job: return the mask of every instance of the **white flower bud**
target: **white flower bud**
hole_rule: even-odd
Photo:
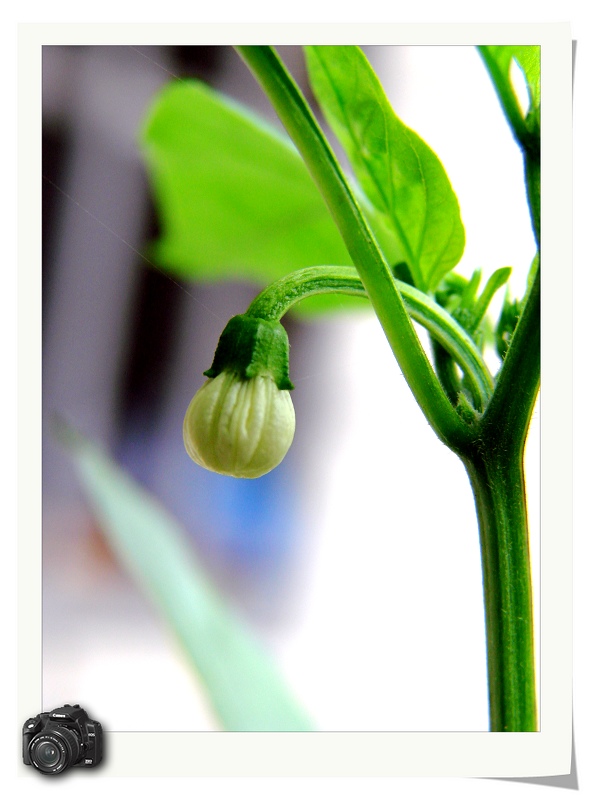
[[[261,373],[251,378],[242,378],[236,372],[224,370],[204,384],[193,397],[185,416],[183,428],[184,443],[188,454],[195,462],[208,469],[226,475],[245,478],[257,478],[273,469],[282,461],[292,442],[295,431],[295,413],[289,390],[279,388],[271,374]]]

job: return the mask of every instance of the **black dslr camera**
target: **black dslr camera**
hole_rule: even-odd
[[[26,765],[31,765],[44,774],[51,775],[60,774],[70,766],[95,767],[102,759],[102,727],[100,723],[90,719],[85,711],[78,705],[66,705],[47,713],[42,713],[26,721],[23,727],[23,760]]]

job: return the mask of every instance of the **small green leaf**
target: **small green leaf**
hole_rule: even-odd
[[[411,271],[415,286],[423,291],[434,289],[445,274],[456,266],[463,253],[465,238],[457,199],[439,159],[420,137],[402,123],[394,113],[377,77],[362,51],[355,46],[309,46],[305,48],[311,85],[324,114],[344,149],[364,193],[382,218],[380,222],[389,226],[390,241],[384,244],[384,236],[378,236],[390,263],[405,262]]]
[[[214,710],[225,729],[232,731],[310,731],[311,725],[290,694],[272,662],[261,646],[220,598],[199,564],[184,532],[155,499],[113,463],[98,449],[69,428],[64,428],[60,436],[71,451],[83,487],[116,555],[170,624],[203,682]]]
[[[511,267],[504,267],[496,270],[489,278],[485,287],[474,306],[469,333],[475,333],[478,327],[485,319],[485,315],[492,300],[497,291],[507,282],[511,274]]]
[[[236,103],[196,81],[183,81],[170,84],[156,97],[146,119],[141,136],[141,142],[159,214],[162,235],[149,252],[151,260],[177,277],[190,280],[246,280],[266,284],[298,268],[320,264],[352,265],[351,259],[320,194],[297,151],[286,137]],[[303,303],[304,310],[343,305],[343,298],[320,297]]]

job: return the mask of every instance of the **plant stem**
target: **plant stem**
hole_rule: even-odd
[[[491,729],[497,731],[536,731],[537,725],[530,562],[523,466],[523,454],[527,432],[540,382],[540,273],[539,262],[497,380],[493,396],[479,424],[481,439],[471,456],[463,457],[472,484],[479,522],[483,569],[487,640]],[[523,118],[510,82],[485,46],[480,51],[488,68],[507,119],[523,152],[528,203],[537,246],[540,247],[540,149],[539,130],[528,131],[527,120]]]
[[[540,325],[540,270],[538,266],[503,363],[497,378],[494,393],[481,421],[483,438],[490,441],[492,446],[504,448],[514,447],[517,443],[523,448],[530,420],[540,383],[541,340]]]
[[[492,731],[536,731],[535,663],[533,645],[533,625],[528,530],[523,465],[523,456],[528,427],[539,387],[540,373],[540,276],[538,267],[498,379],[492,399],[478,425],[480,438],[462,457],[470,478],[475,499],[480,531],[483,570],[489,681],[490,720]]]
[[[464,459],[475,498],[480,533],[485,605],[490,723],[491,731],[536,731],[537,726],[533,621],[529,548],[523,462],[521,455],[485,446],[469,459]]]
[[[538,148],[537,152],[533,150],[526,151],[524,154],[526,181],[528,201],[532,222],[532,226],[538,248],[540,248],[540,233],[541,219],[540,196],[540,153]]]

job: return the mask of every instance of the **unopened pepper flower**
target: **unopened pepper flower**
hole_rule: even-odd
[[[295,414],[290,393],[293,386],[289,378],[288,343],[287,335],[280,323],[240,314],[231,319],[221,335],[211,368],[204,373],[209,378],[194,396],[186,412],[183,428],[184,443],[188,454],[195,462],[212,471],[241,478],[255,478],[266,474],[282,461],[292,442],[295,430]]]

